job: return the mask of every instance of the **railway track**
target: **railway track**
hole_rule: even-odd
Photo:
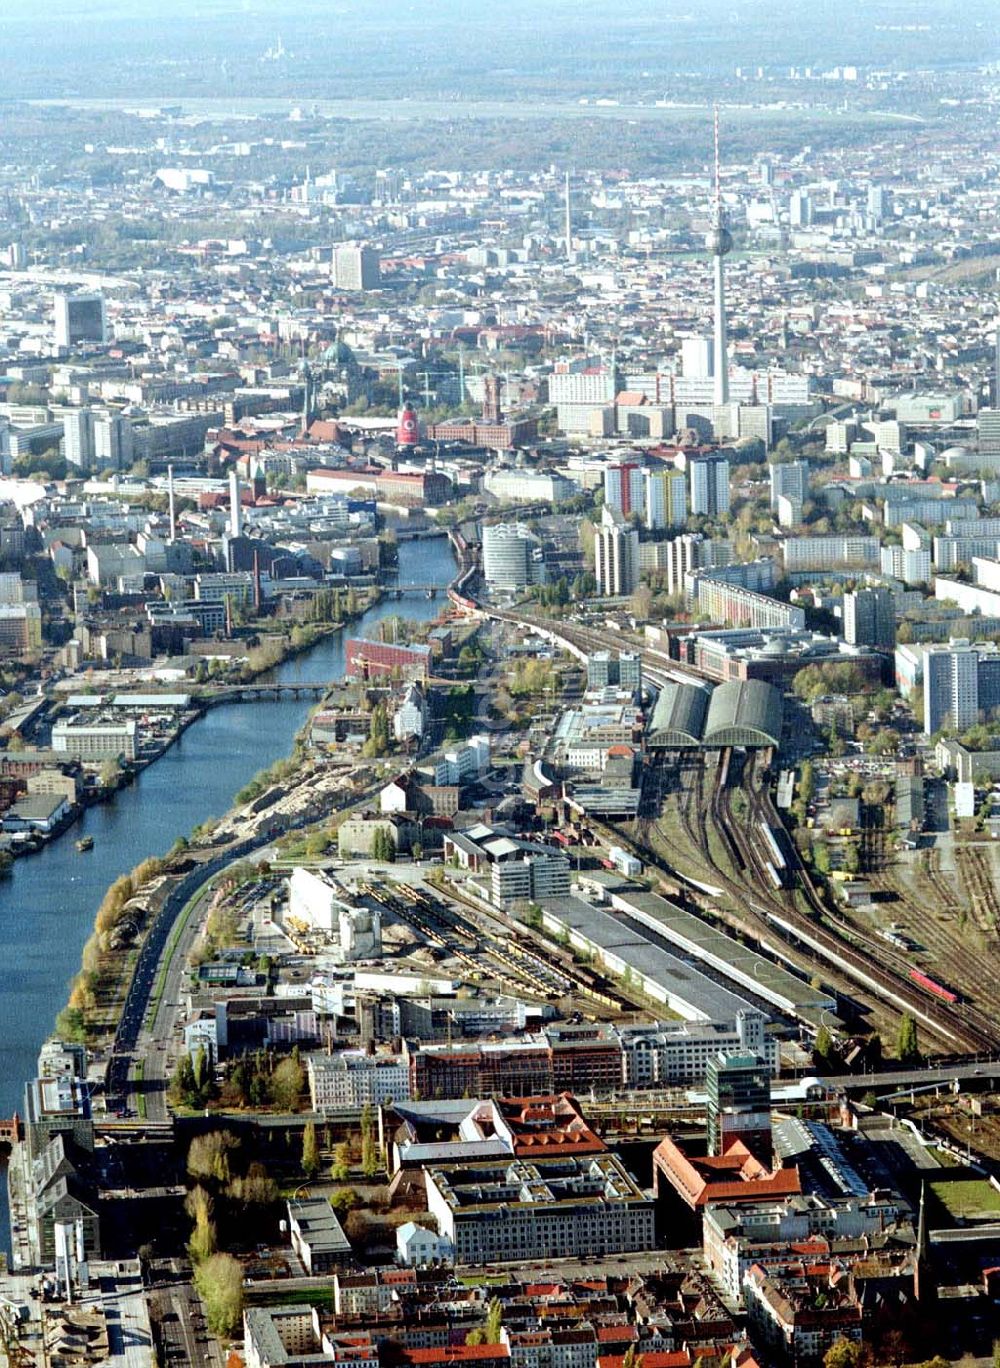
[[[995,937],[1000,933],[1000,905],[989,857],[985,850],[973,845],[961,846],[955,845],[956,863],[964,881],[972,904],[974,920],[983,932]]]
[[[940,852],[935,846],[923,853],[921,864],[925,878],[944,908],[957,915],[963,911],[963,905],[954,885],[943,874],[940,868]]]
[[[748,822],[746,826],[734,816],[729,785],[731,760],[723,755],[708,811],[728,850],[736,852],[738,875],[721,869],[709,852],[707,839],[703,847],[721,884],[740,908],[741,929],[758,937],[766,930],[769,940],[777,933],[810,951],[839,975],[900,1011],[904,1010],[952,1047],[972,1051],[995,1049],[1000,1041],[1000,1029],[994,1019],[970,1004],[950,1004],[930,1000],[910,982],[911,965],[881,940],[862,931],[825,905],[792,850],[788,870],[810,907],[810,916],[800,910],[793,891],[775,889],[766,872],[766,857],[756,842],[755,825],[762,820],[774,831],[782,826],[773,808],[765,779],[766,757],[750,760],[740,780],[748,796]],[[645,851],[646,858],[658,863],[654,852]]]
[[[886,875],[871,879],[874,889],[893,893],[899,901],[901,925],[921,949],[912,951],[912,961],[886,947],[885,954],[904,965],[909,964],[944,980],[953,988],[959,988],[967,1000],[962,1006],[968,1017],[985,1031],[996,1030],[994,1023],[1000,1020],[1000,988],[995,971],[977,946],[970,944],[970,936],[952,909],[929,915],[927,908],[917,903],[912,896]]]

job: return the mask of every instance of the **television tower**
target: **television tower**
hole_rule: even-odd
[[[564,203],[565,226],[566,256],[567,263],[573,264],[574,256],[572,244],[572,221],[571,204],[570,173],[567,169],[565,176]]]
[[[719,116],[717,105],[714,111],[714,205],[712,229],[706,236],[706,249],[713,255],[714,283],[714,335],[713,358],[714,384],[713,401],[718,406],[729,403],[728,358],[723,259],[732,249],[732,237],[726,226],[721,194],[719,139]]]

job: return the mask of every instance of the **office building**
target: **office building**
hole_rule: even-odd
[[[508,909],[525,902],[541,903],[550,899],[568,896],[570,889],[570,866],[567,857],[555,854],[526,855],[494,861],[490,869],[490,898],[496,906]]]
[[[620,652],[614,657],[610,651],[598,651],[590,654],[587,659],[587,691],[615,687],[634,695],[641,691],[642,683],[641,657],[636,653]]]
[[[770,1074],[764,1061],[757,1053],[731,1054],[719,1053],[708,1063],[706,1079],[707,1092],[708,1152],[714,1156],[724,1155],[735,1143],[740,1142],[762,1163],[770,1163],[772,1150],[770,1096]]]
[[[994,409],[981,409],[977,415],[976,420],[979,450],[981,454],[992,453],[1000,453],[1000,398]],[[1000,353],[1000,340],[998,340],[998,353]]]
[[[517,592],[531,585],[544,582],[545,574],[542,544],[523,524],[498,524],[484,527],[482,531],[483,563],[484,578],[490,589]]]
[[[362,1050],[349,1050],[330,1055],[323,1053],[311,1054],[306,1057],[307,1072],[313,1109],[319,1112],[359,1109],[365,1105],[384,1105],[391,1101],[401,1101],[410,1098],[410,1073],[407,1058],[399,1053],[370,1054]]]
[[[890,589],[880,587],[847,592],[843,598],[843,635],[848,644],[871,646],[881,650],[893,650],[895,646],[896,630],[895,617],[895,597]]]
[[[687,461],[689,480],[689,506],[691,514],[713,517],[728,512],[730,504],[730,463],[726,456],[714,453],[691,456]]]
[[[89,1087],[84,1079],[61,1073],[53,1076],[36,1078],[25,1085],[23,1119],[29,1159],[33,1162],[38,1159],[56,1136],[64,1137],[80,1150],[94,1151],[94,1125],[91,1113]]]
[[[811,226],[813,219],[813,207],[811,197],[806,191],[798,190],[791,195],[789,203],[789,223],[792,228],[802,228]]]
[[[0,602],[0,651],[5,655],[20,655],[40,649],[42,642],[42,615],[40,605],[36,602],[22,602],[6,603]]]
[[[652,530],[682,526],[686,523],[688,509],[687,482],[683,472],[669,469],[657,470],[645,470],[641,471],[643,484],[642,507],[644,525]]]
[[[615,514],[606,507],[602,512],[602,521],[596,531],[594,547],[595,551],[595,572],[598,594],[608,597],[623,597],[632,593],[639,581],[639,536],[637,531],[625,525],[620,514]]]
[[[73,295],[57,294],[54,298],[55,326],[55,346],[61,350],[68,350],[80,342],[104,343],[106,339],[106,326],[103,296],[82,294]]]
[[[437,1218],[439,1233],[453,1244],[455,1264],[475,1264],[514,1259],[523,1262],[539,1259],[597,1257],[651,1249],[654,1242],[654,1203],[642,1191],[617,1157],[607,1153],[565,1158],[549,1163],[522,1160],[430,1167],[424,1170],[429,1212]]]
[[[807,461],[792,461],[783,463],[772,463],[769,468],[770,494],[770,508],[777,511],[779,498],[784,497],[798,501],[800,506],[808,496],[809,467]]]
[[[748,1007],[737,1011],[734,1022],[672,1021],[618,1027],[618,1033],[621,1044],[623,1084],[627,1088],[652,1088],[685,1085],[704,1086],[709,1064],[721,1052],[736,1054],[754,1053],[763,1059],[770,1074],[777,1075],[779,1067],[778,1042],[765,1034],[766,1019],[761,1011]]]
[[[355,292],[377,289],[381,283],[380,255],[371,247],[348,243],[338,245],[333,251],[332,266],[333,286],[337,289]]]

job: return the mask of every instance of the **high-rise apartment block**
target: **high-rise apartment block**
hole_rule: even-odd
[[[843,598],[843,626],[844,638],[849,644],[870,646],[878,649],[891,650],[895,647],[896,630],[895,615],[895,596],[889,589],[881,587],[859,590],[845,594]]]
[[[604,472],[604,504],[626,516],[643,511],[643,468],[635,461],[622,461],[608,464]]]
[[[793,462],[771,464],[769,468],[770,488],[770,508],[776,511],[780,497],[799,500],[800,504],[807,498],[808,492],[809,467],[807,461],[791,461]]]
[[[621,597],[632,593],[638,583],[639,571],[639,539],[637,530],[625,526],[622,516],[605,507],[595,538],[595,571],[599,594],[611,597]]]
[[[658,470],[645,470],[641,472],[643,481],[643,519],[646,527],[654,530],[672,527],[682,527],[686,521],[688,509],[687,483],[683,472],[671,469]]]
[[[67,410],[63,415],[64,443],[64,453],[66,460],[83,471],[90,470],[94,464],[96,453],[94,429],[94,416],[91,410],[86,408]]]
[[[726,456],[714,453],[689,457],[687,463],[689,479],[689,498],[691,515],[717,516],[728,511],[730,504],[730,463]]]
[[[98,469],[121,470],[131,465],[133,460],[133,428],[128,418],[120,414],[104,414],[95,417],[93,430],[94,440],[94,463]]]
[[[923,672],[924,730],[929,736],[947,726],[963,732],[983,717],[989,718],[1000,705],[1000,651],[991,644],[971,644],[966,638],[945,644],[926,646],[923,652]]]
[[[333,285],[337,289],[355,292],[377,289],[381,283],[380,255],[371,247],[348,243],[339,245],[334,250],[332,264]]]

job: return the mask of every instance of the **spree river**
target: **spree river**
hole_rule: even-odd
[[[37,1053],[66,1000],[69,982],[79,967],[82,948],[91,930],[96,910],[110,882],[149,855],[164,854],[176,839],[207,818],[223,816],[237,791],[259,770],[286,755],[315,700],[285,700],[217,706],[190,727],[166,753],[108,803],[89,808],[78,823],[39,854],[17,859],[10,879],[0,880],[0,1021],[0,1117],[22,1109],[23,1082],[34,1075]],[[371,634],[379,619],[392,615],[425,621],[441,612],[441,594],[433,602],[422,595],[381,602],[357,622],[265,676],[280,681],[339,679],[343,674],[345,636]],[[455,573],[455,563],[447,537],[400,543],[398,583],[447,585]],[[5,1191],[0,1190],[0,1247],[6,1246]],[[85,834],[93,836],[96,848],[90,853],[78,853],[74,842]]]

